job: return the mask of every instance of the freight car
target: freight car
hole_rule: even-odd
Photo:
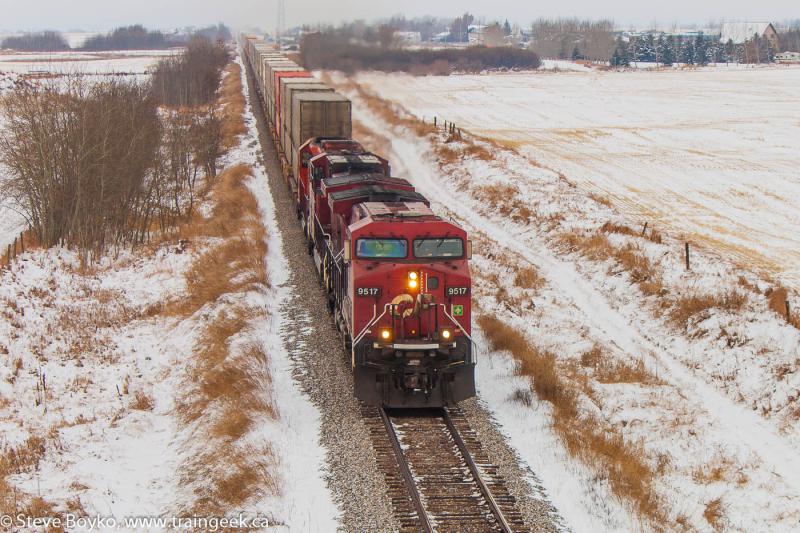
[[[351,136],[351,102],[263,41],[243,35],[240,40],[245,60],[281,161],[284,178],[290,188],[318,275],[327,294],[329,309],[351,359],[356,397],[365,402],[390,407],[440,407],[474,396],[475,351],[471,335],[471,244],[463,228],[435,214],[427,200],[405,179],[392,177],[389,161],[368,151]]]

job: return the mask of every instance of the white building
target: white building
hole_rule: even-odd
[[[773,49],[777,50],[779,45],[777,32],[772,24],[768,22],[727,22],[722,24],[720,42],[725,43],[731,41],[735,44],[740,45],[752,39],[755,35],[768,40]]]
[[[774,60],[779,63],[800,63],[800,52],[783,52],[775,55]]]
[[[422,40],[420,32],[410,31],[394,31],[394,41],[401,45],[416,45],[420,44]]]

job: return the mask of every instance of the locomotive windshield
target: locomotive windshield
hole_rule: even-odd
[[[385,258],[406,258],[408,251],[408,242],[404,239],[367,239],[363,238],[356,241],[356,256],[360,258],[374,258],[378,259]]]
[[[427,238],[425,239],[415,239],[413,243],[414,258],[459,258],[464,255],[463,242],[460,238]]]

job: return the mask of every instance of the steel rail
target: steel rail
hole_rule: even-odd
[[[446,407],[441,409],[443,419],[467,465],[484,498],[502,531],[505,533],[513,533],[512,529],[499,506],[493,496],[491,491],[482,478],[477,466],[467,448],[465,443],[461,437],[450,416]]]
[[[397,435],[385,408],[380,407],[379,410],[381,418],[385,426],[393,448],[397,462],[402,474],[411,499],[420,521],[423,528],[427,533],[434,533],[435,530],[428,514],[423,505],[417,486],[404,455]]]

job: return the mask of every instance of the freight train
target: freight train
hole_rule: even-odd
[[[471,334],[471,244],[464,229],[434,213],[428,200],[405,179],[392,176],[390,162],[366,150],[351,134],[351,102],[267,43],[243,34],[240,39],[244,59],[281,162],[283,176],[290,191],[336,326],[351,360],[356,397],[368,404],[390,407],[442,407],[475,396],[475,352]]]

